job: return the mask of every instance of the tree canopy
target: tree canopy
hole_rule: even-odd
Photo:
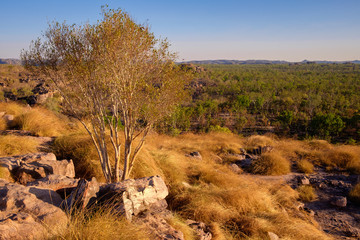
[[[32,42],[29,50],[22,53],[22,60],[28,69],[42,76],[52,83],[62,96],[64,100],[64,106],[71,115],[80,120],[92,139],[98,153],[104,175],[107,181],[119,181],[121,177],[120,160],[124,161],[122,179],[128,178],[138,153],[141,149],[148,133],[154,123],[171,112],[175,106],[186,96],[185,85],[189,78],[188,74],[174,63],[176,55],[169,50],[169,43],[165,40],[157,39],[147,25],[135,23],[133,19],[121,9],[115,10],[103,8],[103,19],[94,24],[86,24],[78,26],[55,22],[50,24],[42,39],[38,39]],[[108,147],[113,147],[115,151],[114,161],[116,166],[112,167],[108,151]],[[120,129],[124,134],[124,151],[121,155]],[[106,140],[108,133],[112,144],[108,145]],[[135,145],[135,138],[139,138]]]

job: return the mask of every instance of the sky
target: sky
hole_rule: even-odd
[[[19,58],[22,49],[28,49],[31,41],[41,36],[50,22],[55,21],[81,25],[88,22],[94,23],[101,18],[101,6],[106,5],[113,9],[121,8],[130,14],[137,23],[149,24],[152,30],[158,38],[167,38],[171,45],[171,50],[178,53],[178,61],[224,59],[239,60],[258,59],[296,61],[309,60],[320,60],[343,61],[360,59],[360,0],[183,0],[179,1],[171,0],[22,0],[0,0],[0,58]]]

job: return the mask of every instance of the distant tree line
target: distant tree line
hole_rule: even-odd
[[[215,126],[226,127],[237,133],[244,133],[249,129],[253,131],[266,127],[282,135],[291,136],[296,135],[300,138],[315,137],[337,140],[359,140],[360,98],[360,64],[347,63],[343,64],[327,64],[306,63],[300,64],[239,65],[201,65],[201,68],[196,67],[197,75],[191,86],[192,100],[177,109],[173,115],[158,126],[160,130],[176,134],[180,132],[192,130],[202,132],[208,131]]]

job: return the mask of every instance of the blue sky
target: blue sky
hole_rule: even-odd
[[[18,58],[21,49],[27,49],[31,40],[36,39],[47,27],[48,22],[55,20],[61,22],[81,24],[87,22],[93,23],[100,18],[101,6],[107,4],[112,8],[121,8],[128,12],[138,23],[148,23],[157,37],[166,37],[171,42],[173,51],[178,52],[179,60],[232,59],[244,60],[249,59],[259,59],[301,61],[305,59],[310,60],[351,60],[360,59],[360,0],[236,0],[224,0],[218,1],[206,0],[184,0],[180,1],[168,0],[71,0],[0,0],[0,58]]]

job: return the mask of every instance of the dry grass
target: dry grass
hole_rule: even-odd
[[[66,230],[60,234],[56,234],[50,239],[57,239],[76,240],[80,239],[93,240],[103,239],[124,240],[148,240],[153,239],[152,236],[147,233],[144,228],[137,226],[127,221],[124,217],[120,217],[115,214],[109,206],[108,208],[84,210],[76,210],[70,214],[70,221]]]
[[[0,130],[6,130],[8,128],[6,120],[4,118],[0,118]]]
[[[342,145],[344,146],[337,146],[323,152],[320,156],[320,160],[322,164],[326,166],[330,169],[335,167],[346,170],[350,171],[352,173],[356,174],[360,174],[360,148],[357,146],[348,146]]]
[[[4,135],[5,136],[0,136],[0,157],[13,155],[17,155],[36,152],[38,151],[37,148],[39,144],[37,141],[30,137],[24,136]]]
[[[29,109],[21,114],[17,115],[14,120],[14,127],[23,130],[30,131],[32,134],[40,136],[58,136],[63,134],[68,131],[66,123],[67,123],[67,119],[64,117],[60,118],[52,112],[46,109],[37,107],[38,108],[33,108]]]
[[[252,135],[254,136],[251,136],[247,139],[246,144],[247,148],[252,148],[268,146],[274,146],[274,145],[276,141],[271,138],[267,136],[256,135]]]
[[[103,181],[105,180],[102,172],[97,153],[89,135],[84,132],[78,132],[65,136],[61,136],[56,139],[53,145],[52,149],[58,159],[72,159],[74,163],[75,167],[76,177],[81,178],[87,178],[96,177],[98,181]]]
[[[312,163],[305,159],[302,159],[297,162],[297,168],[298,168],[300,172],[308,174],[310,174],[314,172],[314,165]]]
[[[24,105],[23,105],[13,102],[6,103],[4,102],[0,102],[0,112],[6,112],[4,113],[16,116],[19,115],[24,112],[29,108]]]
[[[301,201],[306,202],[310,202],[316,199],[317,196],[313,187],[308,185],[301,185],[297,190],[299,193],[299,197]]]
[[[215,239],[266,239],[267,231],[274,232],[284,239],[327,239],[324,233],[318,230],[311,220],[298,219],[293,204],[299,196],[298,192],[288,187],[276,184],[256,183],[254,179],[244,175],[236,175],[228,169],[221,158],[231,153],[237,153],[244,145],[245,140],[233,134],[211,133],[202,135],[186,134],[174,137],[153,134],[149,135],[147,142],[134,167],[131,177],[141,177],[158,174],[163,177],[169,188],[170,193],[167,199],[170,209],[178,215],[170,223],[185,232],[188,239],[192,239],[192,232],[184,223],[182,219],[191,219],[204,222],[210,226]],[[89,138],[82,133],[58,138],[55,143],[58,153],[67,153],[61,158],[72,158],[78,171],[87,173],[89,177],[97,174],[101,175],[100,168],[91,166],[98,163],[97,157]],[[275,151],[263,155],[274,164],[277,173],[284,170],[289,171],[289,161],[282,156],[280,151]],[[202,160],[185,156],[194,150],[200,152]],[[279,167],[275,165],[282,161]],[[275,149],[277,142],[273,142]]]
[[[281,175],[286,174],[290,172],[290,161],[282,156],[279,152],[273,151],[268,153],[262,154],[260,158],[256,160],[254,160],[251,167],[251,171],[256,174],[269,175]]]
[[[356,204],[360,205],[360,183],[356,184],[354,188],[350,191],[349,195],[350,199],[356,203]]]

